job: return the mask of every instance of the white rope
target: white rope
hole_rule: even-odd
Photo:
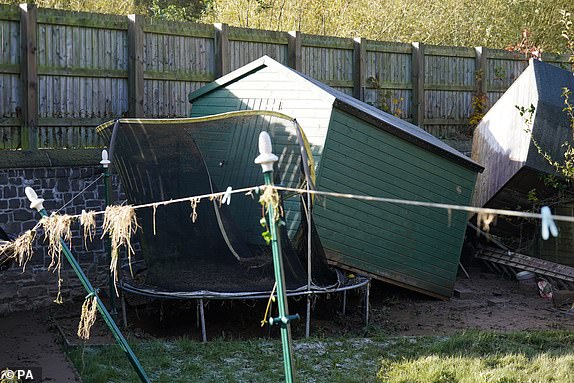
[[[225,191],[181,198],[154,202],[131,206],[133,209],[137,209],[149,207],[166,206],[174,203],[187,202],[196,199],[210,198],[211,199],[224,196],[226,193],[233,194],[240,193],[249,194],[261,191],[268,187],[272,187],[279,191],[285,191],[303,194],[307,193],[322,196],[341,198],[397,204],[402,205],[415,206],[453,210],[464,211],[472,213],[487,214],[525,218],[542,219],[542,214],[538,213],[503,209],[483,208],[469,206],[429,202],[411,200],[344,193],[331,192],[325,191],[301,189],[274,185],[275,186],[262,185],[232,190],[231,192]],[[552,215],[552,218],[557,221],[574,223],[574,216]],[[104,214],[104,211],[96,211],[95,215]],[[79,214],[70,216],[76,218],[82,216]]]
[[[464,211],[473,213],[490,214],[527,218],[542,219],[542,214],[538,213],[517,211],[501,209],[483,208],[469,206],[457,205],[419,201],[380,197],[342,193],[313,190],[298,189],[280,186],[273,186],[277,190],[294,192],[299,193],[308,193],[317,195],[351,199],[389,203],[405,205],[425,207]],[[574,216],[570,216],[552,215],[552,218],[556,221],[570,222],[574,223]]]

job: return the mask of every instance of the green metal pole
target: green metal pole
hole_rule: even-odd
[[[278,230],[277,223],[274,218],[274,206],[268,205],[268,216],[271,238],[271,243],[273,256],[274,272],[277,288],[277,293],[279,317],[271,319],[270,324],[278,324],[281,328],[281,335],[285,376],[285,383],[293,383],[295,375],[292,346],[292,341],[290,325],[291,320],[298,318],[298,316],[290,316],[288,313],[288,305],[285,286],[285,279],[283,269],[283,263],[281,251],[281,245]],[[273,171],[264,172],[265,185],[273,185]]]
[[[110,205],[111,197],[111,182],[109,168],[107,164],[103,164],[104,166],[104,194],[105,208]],[[110,270],[108,273],[108,287],[110,302],[111,313],[114,315],[117,314],[115,294],[114,279]],[[105,248],[106,248],[108,264],[112,263],[111,262],[111,243],[109,235],[105,238]],[[107,161],[107,154],[106,159]]]
[[[151,383],[139,361],[133,351],[117,326],[103,303],[97,294],[97,292],[93,287],[69,248],[64,240],[60,239],[62,247],[62,251],[88,294],[96,296],[97,307],[105,322],[111,331],[120,347],[126,354],[132,366],[136,372],[142,383]],[[48,217],[49,215],[42,205],[43,200],[37,198],[36,194],[31,188],[27,188],[26,193],[31,202],[31,207],[37,210],[42,217]]]
[[[268,210],[268,220],[271,237],[271,243],[273,256],[274,272],[277,288],[277,293],[279,317],[270,319],[270,325],[280,325],[282,345],[284,370],[286,383],[293,383],[295,380],[295,372],[292,347],[292,341],[290,325],[290,320],[299,319],[299,315],[289,315],[285,280],[283,268],[283,261],[281,251],[281,245],[278,226],[279,222],[275,221],[275,208],[269,203]],[[262,165],[265,184],[269,186],[273,186],[273,164],[279,159],[272,153],[271,140],[269,136],[266,132],[262,132],[259,137],[259,147],[260,155],[255,159],[255,163]]]

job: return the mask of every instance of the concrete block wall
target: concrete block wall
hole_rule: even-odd
[[[105,208],[103,177],[98,179],[102,173],[102,167],[97,166],[19,168],[0,169],[0,226],[9,234],[17,236],[36,225],[40,217],[36,211],[31,210],[24,191],[26,186],[32,186],[41,198],[45,199],[44,205],[49,214],[65,206],[58,214],[80,215],[82,209],[99,211]],[[11,312],[34,309],[51,304],[56,297],[57,291],[57,273],[48,270],[51,260],[48,254],[48,247],[44,240],[43,230],[38,228],[33,246],[34,255],[24,271],[16,265],[0,272],[0,315],[5,315]],[[78,220],[72,224],[72,251],[95,287],[106,288],[108,266],[104,242],[101,238],[101,214],[97,219],[97,231],[93,241],[85,245]],[[64,300],[86,295],[83,287],[67,263],[62,261],[62,292]],[[112,201],[120,201],[122,197],[118,177],[111,176]]]

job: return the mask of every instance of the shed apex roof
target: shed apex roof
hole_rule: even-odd
[[[472,170],[481,172],[483,167],[466,156],[417,126],[392,115],[330,87],[323,83],[284,65],[267,56],[262,57],[236,70],[189,94],[189,101],[192,102],[200,97],[245,77],[265,67],[270,67],[294,76],[315,86],[320,93],[333,100],[333,106],[369,123],[428,150],[444,156]]]

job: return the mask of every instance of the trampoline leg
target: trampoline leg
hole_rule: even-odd
[[[199,302],[198,300],[196,307],[196,329],[199,329],[200,327],[200,315]]]
[[[310,334],[310,325],[311,305],[311,296],[307,295],[306,317],[306,319],[305,337],[308,338],[309,338]]]
[[[206,328],[205,324],[204,307],[203,299],[199,299],[198,304],[199,304],[200,316],[201,325],[202,339],[203,342],[207,342]]]
[[[343,291],[342,309],[342,314],[343,316],[346,315],[347,297],[347,290]]]
[[[364,304],[365,312],[364,316],[365,318],[365,326],[368,326],[369,322],[369,312],[370,306],[369,308],[370,302],[370,283],[367,283],[366,287],[364,288],[366,289],[365,294],[365,300]]]
[[[124,295],[124,293],[121,293],[121,304],[122,314],[123,324],[124,328],[128,329],[127,314],[126,305]]]

